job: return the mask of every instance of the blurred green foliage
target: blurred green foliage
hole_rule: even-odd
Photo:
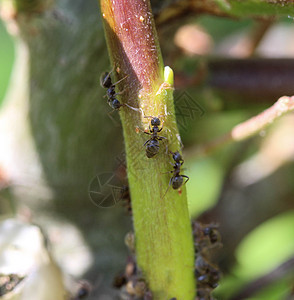
[[[236,251],[236,256],[237,262],[230,275],[224,278],[217,292],[220,299],[226,299],[234,293],[240,287],[256,278],[270,273],[281,264],[289,259],[293,256],[294,248],[294,211],[290,211],[279,215],[263,223],[247,235],[240,244]],[[291,276],[283,276],[278,280],[266,287],[266,289],[260,291],[255,298],[249,298],[252,299],[269,300],[284,299],[286,295],[290,292],[291,286],[291,279],[293,282],[293,271]]]
[[[13,42],[11,36],[7,33],[6,29],[1,21],[0,22],[0,75],[0,105],[2,104],[7,88],[12,68],[14,57],[14,53]]]
[[[244,239],[236,251],[236,257],[241,267],[235,271],[243,277],[249,277],[261,275],[269,271],[289,258],[293,255],[294,249],[294,210],[277,216],[263,223],[247,236]]]
[[[191,183],[187,184],[188,200],[190,214],[194,218],[215,204],[222,184],[223,173],[219,165],[210,158],[203,158],[205,159],[196,160],[195,162],[189,161],[186,163],[191,166],[185,173],[190,177]],[[201,180],[206,177],[209,180]]]

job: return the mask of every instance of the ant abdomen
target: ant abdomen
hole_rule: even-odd
[[[112,85],[112,81],[110,75],[110,73],[108,72],[106,72],[102,74],[100,79],[100,83],[102,87],[106,88],[110,88]]]
[[[171,154],[174,161],[173,168],[173,170],[167,173],[173,173],[172,177],[170,179],[168,187],[163,197],[166,195],[166,194],[171,185],[174,190],[180,189],[182,185],[184,185],[189,179],[189,177],[185,175],[180,174],[181,172],[181,166],[183,165],[184,161],[179,151],[173,152],[170,151]],[[185,177],[185,182],[184,180]]]
[[[146,145],[146,155],[148,158],[152,158],[153,157],[157,154],[159,153],[160,147],[159,141],[167,138],[160,136],[158,136],[158,133],[162,130],[162,126],[160,129],[159,127],[161,123],[160,119],[157,117],[153,117],[151,120],[151,129],[149,125],[149,131],[151,132],[145,132],[146,134],[151,135],[150,139],[145,142],[144,145],[145,147]]]
[[[159,151],[159,141],[157,140],[149,140],[149,141],[146,146],[146,156],[149,158],[151,158],[156,155]]]
[[[178,189],[182,186],[183,182],[183,177],[180,175],[176,176],[175,176],[172,181],[172,188],[176,190],[177,189]]]

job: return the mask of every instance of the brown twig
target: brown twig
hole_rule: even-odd
[[[258,20],[254,25],[252,29],[235,44],[230,51],[230,54],[234,56],[234,57],[238,57],[243,58],[252,57],[255,51],[259,45],[263,38],[266,33],[273,23],[275,18],[271,18],[273,19]]]
[[[256,116],[253,117],[248,120],[237,125],[229,132],[222,136],[215,139],[208,143],[201,146],[198,146],[196,152],[201,155],[206,155],[218,149],[222,146],[230,142],[236,142],[244,140],[254,135],[264,129],[270,125],[276,120],[283,115],[294,110],[294,97],[283,96],[276,101],[272,106]],[[195,153],[195,151],[192,152]]]
[[[290,59],[265,59],[255,58],[253,59],[231,59],[213,60],[208,62],[209,77],[207,83],[211,87],[221,91],[234,92],[239,95],[246,95],[246,99],[250,96],[255,98],[259,98],[258,102],[264,101],[264,98],[269,98],[274,99],[283,94],[294,95],[293,81],[292,79],[294,74],[293,71],[294,60]],[[235,97],[237,102],[239,97]]]
[[[178,89],[186,89],[192,87],[198,86],[203,84],[220,92],[226,100],[226,104],[231,101],[242,104],[246,98],[246,105],[250,104],[271,103],[282,94],[294,95],[294,59],[251,58],[249,59],[230,59],[214,59],[202,60],[199,66],[199,60],[191,61],[195,66],[195,70],[193,75],[187,75],[183,69],[176,69],[175,86]]]
[[[250,33],[249,39],[247,45],[247,56],[249,57],[253,55],[256,49],[259,45],[263,38],[270,28],[274,22],[274,20],[268,19],[264,20],[260,20],[254,27]]]

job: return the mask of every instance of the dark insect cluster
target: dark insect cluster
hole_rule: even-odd
[[[160,119],[157,117],[153,117],[151,120],[151,128],[149,124],[149,131],[151,132],[143,132],[146,134],[151,135],[150,139],[145,142],[144,145],[146,148],[146,155],[148,158],[152,158],[153,157],[158,153],[160,148],[159,145],[159,141],[167,138],[160,136],[158,136],[159,131],[160,133],[163,128],[161,127],[160,129],[159,127],[161,123]]]
[[[138,268],[136,263],[135,252],[135,240],[133,232],[129,232],[125,238],[125,243],[128,248],[130,254],[128,257],[126,265],[125,270],[115,277],[113,284],[113,286],[120,290],[120,299],[129,300],[151,300],[153,299],[151,291],[149,290],[140,270]]]
[[[211,262],[211,250],[221,245],[220,235],[217,229],[219,227],[214,224],[205,225],[198,222],[193,222],[193,231],[195,247],[196,254],[195,267],[195,273],[197,285],[197,296],[196,300],[212,300],[214,299],[211,293],[218,285],[220,278],[221,273],[216,265]]]
[[[120,295],[121,299],[128,300],[151,300],[153,299],[151,291],[148,288],[146,283],[141,274],[140,270],[138,270],[134,256],[128,257],[127,263],[124,272],[115,277],[113,284],[114,287],[120,289]]]
[[[120,199],[122,203],[122,205],[126,210],[126,212],[130,215],[132,215],[131,196],[130,195],[129,186],[127,185],[123,185],[121,192]]]
[[[112,80],[110,76],[111,72],[106,72],[101,76],[100,81],[101,86],[107,89],[107,93],[106,94],[108,103],[113,109],[114,110],[120,110],[118,109],[124,105],[120,103],[120,101],[115,97],[120,94],[118,93],[116,93],[115,89],[116,85],[124,79],[124,78],[115,83],[112,83]]]

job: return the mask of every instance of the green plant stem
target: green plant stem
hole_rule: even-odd
[[[116,74],[117,80],[125,78],[116,89],[122,91],[120,101],[136,109],[132,109],[127,106],[121,108],[120,113],[124,134],[129,182],[131,194],[135,235],[136,239],[135,243],[137,262],[153,294],[154,299],[169,299],[173,297],[186,300],[193,299],[195,294],[194,267],[194,257],[193,244],[185,185],[178,191],[168,187],[172,174],[163,174],[172,170],[171,156],[166,150],[176,151],[181,149],[180,140],[175,118],[173,102],[173,74],[170,68],[164,68],[150,7],[149,1],[127,0],[118,1],[100,0],[101,8],[110,58]],[[161,147],[159,154],[152,158],[147,158],[143,144],[150,136],[144,134],[143,130],[149,130],[150,116],[157,116],[161,119],[163,129],[160,134],[168,139],[160,141]]]

